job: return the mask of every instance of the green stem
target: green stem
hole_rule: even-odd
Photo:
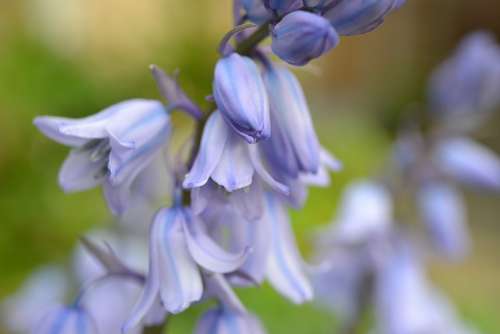
[[[166,324],[164,324],[157,326],[147,327],[145,328],[143,334],[164,334],[166,329]]]
[[[261,43],[264,39],[268,37],[270,32],[269,27],[269,23],[267,22],[262,24],[258,29],[247,38],[239,43],[236,48],[236,52],[242,55],[248,55],[252,53],[259,43]]]

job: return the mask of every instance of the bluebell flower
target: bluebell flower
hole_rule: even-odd
[[[151,162],[168,140],[170,129],[170,118],[161,103],[157,101],[135,99],[116,104],[92,116],[79,119],[74,119],[47,116],[37,117],[34,122],[41,132],[57,142],[72,148],[59,173],[59,185],[67,192],[83,191],[97,186],[102,185],[108,205],[113,213],[118,215],[124,213],[130,200],[131,188],[135,179]]]
[[[469,240],[468,231],[466,223],[466,211],[463,199],[459,193],[451,186],[445,183],[430,182],[422,187],[418,193],[417,199],[423,220],[429,232],[431,239],[439,250],[445,254],[451,256],[462,256],[468,251],[469,245]]]
[[[215,72],[214,89],[214,97],[218,108],[223,117],[236,133],[243,137],[249,143],[254,143],[262,139],[267,139],[270,135],[269,103],[267,93],[261,75],[260,70],[252,59],[235,53],[219,60],[216,66]]]
[[[267,0],[267,6],[280,16],[302,8],[304,5],[303,0]]]
[[[376,278],[375,295],[377,323],[380,333],[389,334],[426,333],[446,334],[450,333],[457,334],[474,333],[459,321],[454,310],[448,302],[429,282],[423,269],[421,262],[412,246],[401,240],[404,244],[395,246],[393,251],[377,269]]]
[[[231,130],[222,117],[220,112],[215,111],[210,117],[205,127],[199,152],[192,168],[186,176],[183,184],[185,188],[195,188],[204,186],[211,179],[219,185],[224,187],[228,192],[232,192],[249,187],[252,183],[255,173],[269,185],[278,191],[286,193],[289,190],[284,186],[273,179],[265,169],[257,145],[253,145],[249,144]]]
[[[194,333],[197,334],[264,334],[265,331],[257,318],[253,315],[248,313],[236,312],[227,309],[223,307],[221,307],[207,311],[201,318],[198,323]]]
[[[45,315],[39,311],[50,309],[58,306],[60,302],[64,299],[69,289],[69,283],[66,277],[63,269],[56,266],[47,266],[38,270],[34,273],[29,278],[14,295],[7,297],[0,305],[2,324],[13,333],[29,333],[31,329],[35,328]]]
[[[320,165],[320,145],[311,118],[307,102],[300,84],[292,72],[286,68],[278,65],[270,65],[264,73],[264,81],[270,98],[272,138],[262,143],[268,160],[272,161],[283,172],[295,178],[301,173],[309,173],[314,174],[318,172]]]
[[[458,48],[454,56],[447,60],[432,74],[429,86],[429,100],[434,116],[446,119],[445,126],[449,126],[450,121],[454,124],[462,122],[469,122],[474,126],[489,111],[500,104],[500,97],[498,93],[500,89],[500,48],[492,35],[482,32],[477,32],[466,37]]]
[[[149,263],[149,269],[143,293],[125,326],[123,331],[127,332],[139,325],[144,318],[159,301],[168,312],[175,314],[183,311],[193,303],[199,301],[203,294],[203,287],[202,278],[199,266],[210,272],[221,273],[227,273],[235,270],[241,266],[246,259],[248,248],[236,254],[228,253],[215,243],[206,233],[204,223],[192,214],[190,209],[175,206],[169,209],[163,209],[158,212],[151,227],[150,238]]]
[[[264,0],[241,0],[244,9],[247,16],[250,21],[256,24],[262,24],[269,20],[273,17],[272,13],[264,4]]]
[[[301,66],[306,64],[313,59],[317,58],[324,54],[337,45],[339,41],[339,36],[328,20],[318,15],[304,11],[295,11],[285,16],[272,30],[272,49],[275,54],[283,60],[293,65]]]
[[[70,307],[58,306],[49,311],[41,321],[32,330],[32,334],[72,334],[76,333],[81,334],[97,334],[99,333],[94,321],[84,309],[80,307]]]
[[[331,23],[336,30],[341,35],[354,35],[366,33],[376,28],[383,23],[385,16],[389,14],[392,10],[399,8],[406,0],[340,0],[331,5],[324,15]]]
[[[345,242],[350,242],[354,243],[366,241],[371,237],[385,233],[392,226],[393,218],[393,200],[390,194],[386,188],[378,183],[367,181],[360,181],[352,184],[346,189],[343,195],[341,203],[340,210],[335,227],[336,238]]]
[[[453,138],[444,139],[437,143],[433,155],[433,160],[436,166],[444,173],[456,181],[475,188],[491,190],[496,192],[500,191],[500,159],[497,154],[488,148],[470,139],[463,137],[455,137]]]

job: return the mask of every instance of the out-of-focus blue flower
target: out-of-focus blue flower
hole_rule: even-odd
[[[37,117],[34,121],[35,125],[48,137],[59,143],[72,147],[70,154],[64,163],[59,174],[59,183],[66,192],[84,191],[102,184],[109,207],[114,214],[122,214],[127,208],[130,198],[131,188],[135,179],[151,162],[167,140],[170,130],[170,118],[162,104],[158,101],[135,99],[116,104],[95,115],[81,119],[73,119],[47,116]]]
[[[94,321],[88,313],[82,307],[70,307],[58,306],[49,311],[38,324],[32,330],[32,334],[95,334],[99,333]]]
[[[168,312],[175,314],[183,311],[193,303],[201,299],[203,292],[203,285],[199,265],[209,272],[222,273],[227,273],[235,270],[243,264],[247,256],[247,250],[234,254],[227,253],[220,247],[207,235],[202,221],[196,218],[187,208],[173,207],[169,209],[163,209],[158,212],[151,227],[150,237],[149,268],[145,287],[142,295],[125,326],[123,331],[127,332],[136,327],[159,301]]]
[[[360,181],[349,186],[344,193],[341,204],[338,218],[338,222],[335,227],[337,237],[336,238],[345,242],[360,242],[365,241],[372,237],[386,232],[392,224],[393,218],[393,204],[391,196],[387,189],[381,185],[373,182],[365,181]]]
[[[223,307],[219,307],[219,308],[207,311],[200,319],[194,333],[197,334],[262,334],[266,333],[259,321],[254,315],[248,313],[234,312]]]
[[[339,41],[339,36],[328,20],[318,15],[304,11],[295,11],[285,16],[272,30],[272,49],[275,54],[283,60],[293,65],[301,66],[306,64],[313,59],[317,58],[324,54],[337,45]]]
[[[279,166],[280,172],[284,172],[295,178],[301,172],[314,174],[318,172],[320,164],[320,145],[315,132],[305,97],[300,84],[292,72],[281,66],[275,65],[267,68],[264,75],[264,79],[270,99],[271,115],[272,137],[262,144],[268,160]]]
[[[249,20],[257,24],[262,24],[271,19],[273,15],[264,5],[264,0],[241,0],[247,16]]]
[[[434,162],[439,167],[441,171],[455,180],[469,186],[477,188],[492,190],[496,192],[500,191],[500,159],[495,152],[484,146],[465,137],[458,137],[441,140],[436,146],[433,155]]]
[[[452,307],[432,286],[428,281],[420,262],[410,245],[405,244],[395,247],[392,254],[387,259],[385,263],[381,265],[377,271],[375,293],[377,323],[380,333],[391,334],[424,333],[447,334],[460,334],[473,333],[458,320]]]
[[[23,285],[19,291],[2,302],[0,307],[2,323],[13,333],[27,333],[38,324],[44,315],[41,311],[55,307],[64,299],[69,287],[69,283],[65,276],[63,269],[55,266],[49,266],[42,268],[33,274]]]
[[[211,179],[216,183],[224,187],[227,191],[231,192],[248,187],[252,184],[255,173],[270,186],[279,191],[287,193],[288,189],[274,180],[266,171],[256,145],[251,145],[247,143],[240,137],[233,133],[221,116],[221,112],[214,112],[210,117],[205,127],[199,152],[192,168],[186,176],[183,184],[185,188],[194,188],[204,186]]]
[[[254,143],[262,139],[267,139],[270,135],[269,103],[267,93],[261,75],[260,70],[252,59],[234,53],[219,60],[216,66],[215,72],[214,89],[214,97],[220,112],[231,127],[249,143]]]
[[[400,7],[406,0],[339,0],[328,6],[330,8],[324,15],[331,23],[336,30],[341,35],[354,35],[366,33],[373,30],[383,23],[385,16],[395,9]]]
[[[476,123],[485,112],[489,111],[500,103],[500,64],[500,48],[492,35],[482,32],[477,32],[466,37],[460,45],[454,56],[444,62],[432,75],[429,87],[429,98],[432,110],[437,117],[443,117],[447,119],[445,126],[450,120],[453,124],[465,121]]]
[[[304,5],[303,0],[267,0],[268,6],[271,9],[276,12],[280,16],[302,8]]]
[[[423,220],[436,247],[447,255],[452,256],[462,256],[468,251],[469,245],[469,241],[468,232],[466,224],[466,209],[461,195],[452,187],[444,183],[430,183],[423,186],[420,190],[417,197]]]

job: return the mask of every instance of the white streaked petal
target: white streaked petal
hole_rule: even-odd
[[[201,187],[206,183],[217,166],[222,155],[228,139],[230,129],[229,129],[219,112],[212,113],[205,126],[199,152],[193,166],[187,175],[184,181],[183,186],[187,188]]]
[[[203,288],[200,272],[188,248],[183,225],[184,226],[186,220],[184,209],[178,208],[171,208],[166,217],[161,217],[154,223],[160,225],[157,247],[159,247],[160,267],[161,284],[160,289],[161,299],[165,309],[171,313],[176,314],[181,312],[188,308],[192,303],[200,300],[202,296]]]
[[[312,299],[313,293],[311,285],[303,271],[302,264],[302,260],[299,254],[286,209],[273,195],[267,193],[266,198],[267,209],[266,207],[267,223],[271,225],[271,246],[267,266],[267,277],[274,288],[295,303],[302,303]]]
[[[247,187],[252,183],[254,171],[249,155],[248,148],[249,144],[245,142],[235,134],[231,134],[227,141],[219,162],[216,167],[211,176],[214,181],[230,192]]]

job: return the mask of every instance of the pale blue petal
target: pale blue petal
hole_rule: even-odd
[[[429,233],[437,248],[448,255],[455,256],[461,256],[465,254],[469,247],[469,243],[468,230],[466,224],[466,215],[464,202],[460,194],[452,187],[443,183],[430,183],[423,187],[418,194],[418,201],[422,217]]]
[[[226,273],[234,271],[240,267],[245,261],[248,255],[249,249],[247,247],[238,253],[233,254],[226,251],[214,242],[208,235],[204,229],[203,221],[191,216],[189,220],[184,222],[184,232],[186,236],[188,247],[191,255],[198,264],[209,271],[217,273]]]
[[[130,189],[131,185],[130,179],[126,183],[115,185],[111,184],[107,179],[102,183],[103,189],[103,193],[109,208],[113,215],[119,216],[125,213],[131,202],[133,197]]]
[[[224,150],[216,167],[211,176],[212,179],[218,184],[222,186],[228,191],[230,192],[247,187],[252,183],[254,171],[249,155],[248,144],[236,135],[232,133],[227,140]]]
[[[303,172],[314,173],[318,171],[320,163],[320,145],[314,129],[309,110],[303,91],[300,84],[294,75],[285,67],[276,65],[269,68],[265,71],[264,78],[269,95],[274,124],[284,135],[291,146],[293,155],[285,158],[287,160],[295,160],[299,170]]]
[[[102,161],[92,161],[91,157],[91,151],[78,149],[71,150],[69,155],[64,162],[59,172],[59,184],[65,192],[74,192],[87,190],[95,187],[102,183],[106,175],[106,165],[103,165]]]
[[[200,187],[207,183],[207,182],[219,163],[220,160],[226,146],[226,143],[230,134],[229,129],[222,118],[219,112],[214,112],[210,117],[205,126],[199,152],[192,168],[186,176],[183,185],[186,188],[191,188]]]
[[[295,303],[302,303],[311,300],[313,296],[312,287],[305,274],[302,267],[302,260],[299,254],[286,209],[272,194],[266,194],[266,206],[267,223],[271,225],[271,246],[267,266],[267,277],[274,288]]]
[[[500,159],[496,153],[484,146],[467,138],[451,138],[440,142],[437,146],[434,152],[434,161],[442,171],[457,181],[474,187],[490,189],[496,191],[500,191]]]
[[[112,150],[109,159],[109,163],[110,179],[112,183],[117,184],[122,182],[128,178],[133,178],[153,160],[154,155],[161,146],[165,144],[170,133],[170,118],[163,106],[160,102],[149,100],[133,100],[122,103],[117,115],[117,119],[107,125],[106,130],[109,135]]]
[[[281,194],[285,195],[289,195],[289,188],[285,185],[279,182],[272,177],[266,169],[262,161],[260,153],[257,145],[249,145],[248,150],[249,148],[249,155],[253,166],[256,172],[265,183],[275,191]]]
[[[159,296],[160,283],[160,252],[162,251],[159,247],[160,242],[163,222],[169,219],[174,219],[168,209],[163,209],[158,212],[150,229],[149,258],[149,266],[144,289],[138,301],[132,310],[128,320],[123,327],[123,332],[128,333],[135,328],[137,328],[153,308]]]
[[[253,315],[246,313],[242,314],[228,311],[222,308],[217,308],[219,309],[210,310],[204,314],[199,321],[194,333],[197,334],[266,334],[258,319]]]
[[[160,288],[161,299],[164,306],[167,311],[174,314],[180,313],[189,307],[192,303],[200,300],[202,296],[203,288],[200,271],[189,250],[184,226],[187,218],[183,208],[172,208],[166,213],[158,218],[154,223],[160,225],[156,242],[159,249],[159,259],[161,283]]]

